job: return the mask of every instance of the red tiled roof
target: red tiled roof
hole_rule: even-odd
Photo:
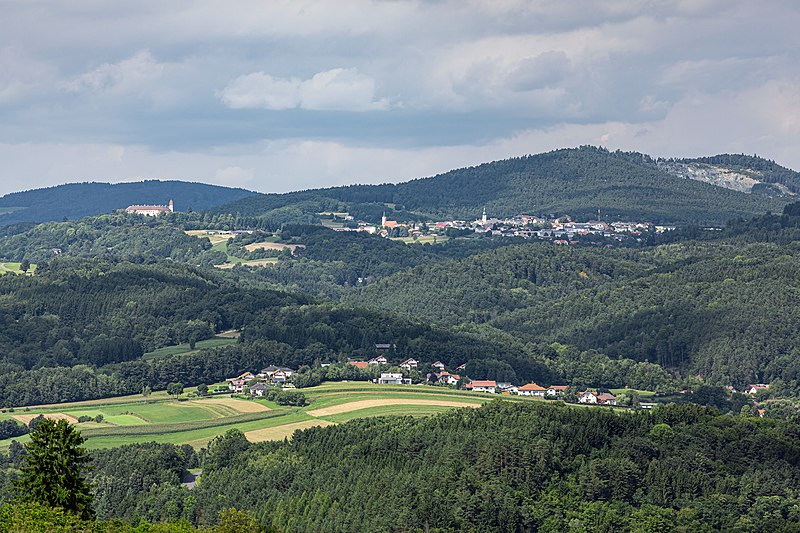
[[[564,391],[569,387],[566,385],[552,385],[548,388],[556,390],[564,390]]]
[[[531,383],[523,386],[518,388],[518,390],[525,391],[543,391],[547,390],[546,388],[542,387],[535,383]]]
[[[496,381],[490,380],[476,380],[470,384],[474,387],[495,387],[497,386]]]

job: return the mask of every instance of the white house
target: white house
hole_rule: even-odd
[[[475,392],[496,393],[497,387],[496,381],[492,380],[476,380],[466,385],[466,388]]]
[[[587,404],[598,404],[598,398],[596,393],[592,391],[587,389],[587,390],[581,393],[578,398],[578,403]]]
[[[369,360],[368,363],[370,365],[385,365],[389,362],[388,361],[386,357],[382,355],[376,357]]]
[[[531,396],[544,397],[547,391],[544,387],[542,387],[535,383],[530,383],[518,388],[517,394],[521,396]]]
[[[412,358],[409,358],[399,364],[400,368],[403,368],[407,370],[416,369],[418,368],[418,361]]]
[[[442,362],[437,360],[436,362],[432,363],[432,365],[431,366],[439,370],[439,371],[443,371],[445,370],[445,366]]]
[[[770,385],[764,384],[759,383],[757,384],[752,384],[748,385],[744,391],[743,390],[744,393],[754,395],[759,390],[768,390],[769,386]]]
[[[455,374],[451,374],[447,371],[443,371],[437,375],[438,382],[449,385],[453,385],[457,384],[460,379],[460,376]]]
[[[259,382],[250,387],[250,394],[256,396],[263,396],[270,388],[269,386],[263,383]]]
[[[552,385],[547,389],[546,394],[549,396],[562,396],[566,393],[567,387],[566,385]]]
[[[610,393],[601,393],[597,395],[598,403],[602,405],[617,405],[617,401],[615,396]]]
[[[400,373],[382,373],[378,380],[378,384],[389,384],[400,385],[411,384],[411,379],[402,377],[404,376]]]

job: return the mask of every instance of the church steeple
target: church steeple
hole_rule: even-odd
[[[483,210],[482,219],[482,223],[485,224],[487,223],[487,217],[486,208],[484,205]]]
[[[381,226],[384,227],[386,226],[387,219],[386,215],[385,210],[384,210],[381,221]]]

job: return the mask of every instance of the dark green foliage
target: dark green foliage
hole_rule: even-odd
[[[3,298],[0,308],[0,362],[12,365],[6,372],[43,366],[69,366],[84,363],[99,365],[138,359],[144,351],[209,337],[216,331],[243,327],[252,320],[254,311],[308,300],[271,290],[255,289],[243,292],[220,273],[174,264],[140,265],[102,260],[85,260],[62,258],[41,267],[35,277],[11,276],[0,277],[0,294]]]
[[[2,440],[20,436],[28,433],[28,428],[14,420],[2,420],[0,423],[0,440]]]
[[[148,180],[143,182],[114,184],[100,183],[76,183],[9,194],[0,198],[0,207],[20,207],[25,208],[0,217],[0,224],[5,225],[20,222],[34,222],[59,221],[64,218],[73,219],[106,213],[132,205],[150,204],[165,205],[174,198],[176,210],[185,211],[191,208],[196,211],[205,209],[251,195],[250,191],[219,186],[188,182]]]
[[[19,480],[15,483],[16,497],[20,502],[34,502],[55,507],[60,507],[85,519],[94,515],[89,484],[85,481],[84,472],[90,460],[86,451],[81,446],[85,440],[76,429],[64,420],[54,421],[45,419],[32,431],[30,442],[25,445],[26,453]]]
[[[0,257],[10,261],[19,261],[25,258],[37,263],[51,260],[58,255],[91,258],[99,257],[106,258],[112,257],[139,263],[165,259],[196,265],[210,265],[224,263],[227,259],[226,254],[212,250],[209,240],[187,235],[176,222],[178,215],[151,217],[117,214],[112,214],[65,222],[50,222],[38,225],[24,232],[0,239]]]
[[[304,406],[308,403],[304,393],[288,390],[281,390],[271,389],[264,396],[266,400],[275,401],[278,405],[291,406]]]
[[[515,403],[498,401],[479,409],[462,409],[430,418],[394,417],[362,419],[336,426],[298,431],[290,441],[252,445],[235,429],[214,440],[202,459],[202,481],[193,491],[174,490],[179,471],[192,461],[192,453],[167,445],[140,445],[95,453],[95,478],[121,488],[142,476],[141,492],[123,491],[118,498],[104,497],[103,517],[188,518],[197,525],[227,524],[225,509],[235,505],[264,526],[293,531],[561,531],[575,529],[633,532],[666,531],[795,531],[800,525],[798,491],[800,487],[800,444],[796,422],[724,416],[709,408],[673,405],[646,412],[619,413],[601,408],[584,409],[538,402]],[[255,524],[238,513],[244,523]]]
[[[760,195],[749,195],[674,176],[656,168],[641,157],[637,160],[620,156],[600,148],[582,147],[489,163],[395,185],[389,184],[340,187],[279,195],[260,195],[215,208],[215,212],[235,213],[252,217],[285,218],[286,222],[300,218],[303,214],[312,219],[321,211],[350,211],[360,217],[376,222],[387,207],[383,204],[394,204],[398,212],[390,209],[388,216],[400,220],[423,216],[438,219],[475,219],[485,205],[491,215],[510,216],[520,213],[542,214],[567,213],[582,219],[594,217],[598,208],[609,219],[635,219],[657,222],[718,224],[739,216],[748,216],[781,208],[787,201]]]

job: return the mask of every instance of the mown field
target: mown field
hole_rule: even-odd
[[[220,347],[227,344],[236,343],[238,339],[234,338],[216,336],[216,337],[196,342],[194,351],[188,343],[172,346],[163,347],[143,355],[143,359],[153,359],[170,356],[188,354],[203,349]]]
[[[29,269],[23,273],[20,269],[21,263],[17,262],[0,262],[0,275],[8,273],[17,274],[21,274],[34,275],[36,268],[36,264],[31,264]]]
[[[428,416],[461,407],[477,407],[499,397],[429,386],[395,386],[358,382],[327,383],[317,387],[302,389],[311,403],[305,407],[283,407],[267,400],[225,396],[202,398],[195,396],[190,388],[181,399],[170,398],[164,391],[153,393],[146,401],[141,395],[56,405],[38,406],[0,413],[0,420],[11,419],[26,422],[40,414],[53,418],[63,418],[75,424],[87,439],[86,446],[91,449],[113,447],[132,443],[153,441],[177,444],[189,444],[197,448],[203,447],[216,436],[232,428],[240,429],[253,442],[289,438],[297,429],[341,423],[356,418],[399,415]],[[0,441],[0,451],[6,451],[12,439]],[[77,423],[81,417],[92,417],[92,421]],[[503,397],[517,401],[532,401],[527,399]],[[24,443],[28,436],[15,439]],[[102,414],[101,422],[93,420]]]

